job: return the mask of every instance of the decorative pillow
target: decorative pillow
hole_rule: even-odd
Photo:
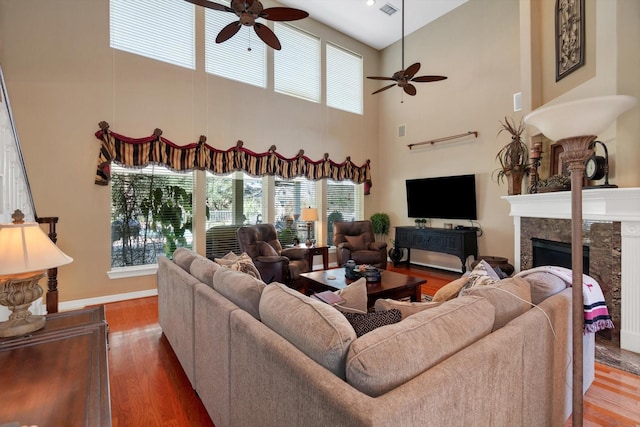
[[[472,287],[481,286],[492,284],[500,280],[500,278],[492,267],[483,259],[482,259],[471,272],[469,276],[467,276],[467,280],[462,289],[467,289]]]
[[[531,292],[529,283],[524,278],[515,277],[501,280],[495,283],[488,285],[472,287],[461,291],[459,295],[466,295],[479,296],[488,300],[495,308],[495,319],[492,331],[497,330],[515,318],[526,312],[532,307],[531,302]]]
[[[213,277],[215,272],[220,266],[220,265],[205,257],[199,255],[194,259],[190,265],[190,274],[196,278],[201,282],[213,287]]]
[[[363,235],[355,236],[350,236],[346,235],[345,238],[351,247],[353,251],[358,251],[366,249],[366,248]]]
[[[241,255],[237,256],[232,252],[230,252],[222,258],[215,258],[215,262],[223,266],[229,267],[230,269],[243,272],[261,280],[261,277],[259,272],[253,263],[252,259],[247,254],[243,252]]]
[[[442,302],[447,301],[453,299],[457,297],[459,292],[466,283],[468,276],[463,276],[459,278],[448,283],[439,289],[432,298],[432,302]]]
[[[181,247],[176,249],[173,254],[172,258],[175,264],[176,264],[184,270],[189,272],[191,263],[196,257],[198,254],[190,249]]]
[[[341,297],[346,301],[334,306],[335,308],[344,313],[365,313],[368,311],[366,278],[361,278],[346,287],[335,292],[333,292]]]
[[[392,309],[391,310],[367,313],[343,313],[346,318],[355,330],[357,337],[360,337],[367,333],[372,331],[382,326],[398,323],[403,318],[399,309]]]
[[[262,281],[241,272],[232,270],[226,267],[220,267],[215,272],[213,276],[213,288],[222,295],[239,307],[250,314],[260,321],[259,304],[262,293],[266,285]]]
[[[258,242],[257,243],[257,248],[260,256],[278,256],[278,254],[275,248],[268,243],[264,241],[260,241]]]
[[[424,310],[436,307],[442,304],[441,302],[419,302],[399,301],[391,299],[377,299],[374,306],[376,312],[381,312],[396,309],[400,311],[403,319],[409,316]]]
[[[537,305],[550,296],[555,294],[565,289],[566,288],[566,284],[562,278],[550,273],[540,271],[542,272],[533,272],[523,277],[530,284],[531,292],[531,302]]]
[[[344,379],[346,354],[352,342],[356,340],[356,333],[343,314],[331,306],[320,301],[309,297],[280,283],[273,283],[265,287],[259,305],[260,316],[263,323],[283,337],[312,359],[339,377]]]

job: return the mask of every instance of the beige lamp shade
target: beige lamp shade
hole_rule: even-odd
[[[318,212],[317,208],[313,208],[309,207],[310,208],[304,208],[302,211],[301,217],[302,221],[309,222],[318,221],[319,217],[318,216]]]
[[[43,231],[38,224],[29,222],[17,224],[0,224],[0,276],[42,271],[70,263],[73,259],[60,250]]]
[[[606,96],[587,98],[539,108],[528,114],[524,119],[526,123],[535,127],[549,139],[557,141],[571,137],[592,135],[597,136],[606,130],[616,119],[620,115],[633,107],[636,103],[636,97],[625,95]]]

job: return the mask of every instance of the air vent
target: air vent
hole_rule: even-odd
[[[399,9],[392,5],[388,3],[386,4],[380,8],[380,10],[390,16],[397,12],[398,12]]]

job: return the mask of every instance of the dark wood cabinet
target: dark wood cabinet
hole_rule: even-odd
[[[108,327],[105,320],[104,307],[99,307],[48,315],[45,327],[25,337],[0,339],[0,366],[2,370],[2,385],[0,389],[0,424],[15,422],[19,425],[58,426],[112,426],[107,359],[107,339]]]
[[[411,249],[416,249],[436,252],[448,254],[458,257],[461,261],[462,267],[462,272],[466,271],[466,259],[472,255],[476,258],[478,257],[477,235],[475,230],[465,229],[450,229],[420,228],[406,226],[402,227],[395,227],[395,246],[398,248],[407,248],[407,258],[406,263],[410,265],[411,255]]]

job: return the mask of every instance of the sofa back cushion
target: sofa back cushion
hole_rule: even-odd
[[[225,267],[220,267],[215,272],[213,276],[213,288],[239,307],[246,311],[258,320],[260,319],[259,308],[259,302],[263,291],[266,285],[260,280],[248,274]]]
[[[347,382],[365,394],[374,397],[381,395],[408,381],[462,349],[490,333],[494,322],[494,308],[487,300],[479,297],[467,296],[448,301],[438,306],[412,315],[398,323],[379,328],[362,336],[352,343],[347,354],[346,371]]]
[[[190,273],[201,282],[213,288],[213,276],[215,272],[220,266],[220,265],[205,257],[198,254],[193,260],[190,265]]]
[[[356,333],[343,314],[331,306],[320,301],[306,296],[282,284],[272,283],[266,287],[260,300],[260,317],[264,324],[287,340],[313,360],[341,378],[345,379],[345,358],[350,345],[356,338]]]
[[[485,298],[495,307],[495,320],[493,330],[497,330],[515,318],[526,312],[532,307],[531,302],[531,292],[529,283],[524,279],[517,277],[501,280],[489,285],[483,285],[477,286],[461,291],[461,295],[471,295]]]
[[[567,286],[566,282],[561,278],[556,275],[549,272],[541,271],[537,271],[521,276],[530,284],[531,290],[531,302],[537,305],[547,298],[560,292],[566,288]]]
[[[172,257],[174,263],[180,267],[187,272],[191,271],[190,270],[190,266],[192,262],[198,255],[197,253],[187,248],[180,247],[175,250]]]

